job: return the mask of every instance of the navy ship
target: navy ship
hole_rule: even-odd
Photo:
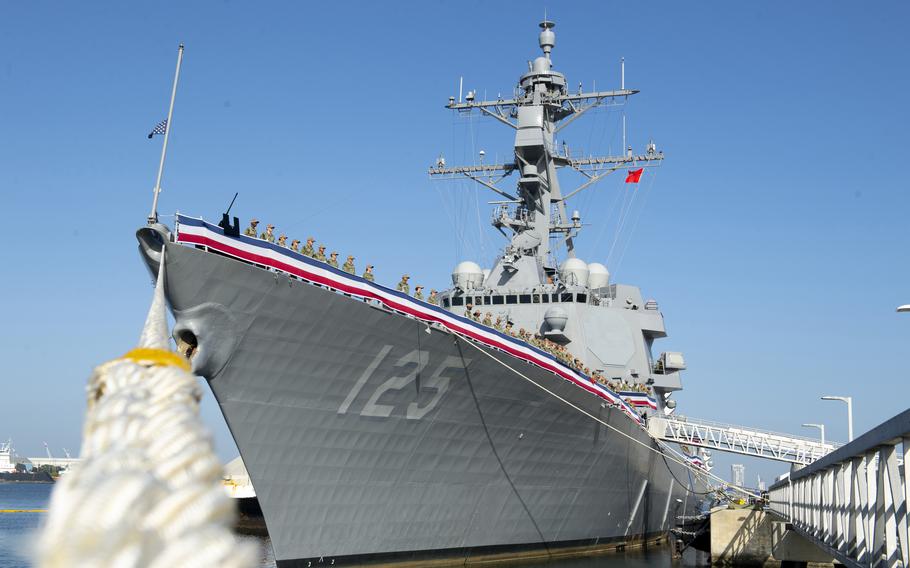
[[[431,302],[358,276],[266,240],[244,235],[226,213],[219,224],[180,214],[171,228],[152,218],[137,234],[142,256],[154,276],[163,260],[166,294],[175,319],[174,336],[179,349],[211,387],[253,482],[279,566],[421,563],[585,553],[664,539],[678,516],[693,515],[707,495],[704,472],[648,434],[648,417],[672,413],[685,364],[680,353],[655,353],[654,342],[666,336],[662,313],[635,286],[611,282],[606,266],[577,259],[574,246],[582,226],[580,212],[567,213],[566,201],[612,172],[621,171],[632,181],[665,157],[652,142],[638,155],[625,147],[621,156],[572,158],[553,141],[559,130],[595,107],[636,94],[632,89],[569,93],[565,76],[553,69],[554,22],[544,21],[538,36],[542,54],[529,64],[511,98],[481,101],[472,92],[445,105],[456,113],[481,113],[515,130],[514,158],[506,163],[451,167],[440,156],[428,172],[434,177],[474,180],[499,195],[492,221],[509,242],[489,269],[467,260],[453,269],[451,286]],[[563,191],[557,171],[569,167],[585,175],[583,186]]]

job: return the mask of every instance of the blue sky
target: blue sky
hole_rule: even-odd
[[[679,410],[689,415],[798,433],[802,422],[824,422],[835,441],[847,437],[843,406],[817,400],[823,394],[853,395],[858,433],[907,408],[909,318],[894,313],[896,305],[908,302],[908,141],[907,3],[696,3],[470,2],[401,3],[5,3],[0,9],[0,184],[3,325],[0,346],[4,364],[0,437],[11,436],[23,454],[79,447],[85,381],[93,366],[128,350],[137,336],[152,292],[132,235],[147,216],[161,142],[145,135],[166,114],[177,43],[187,44],[161,203],[161,213],[184,212],[216,219],[235,192],[241,192],[233,211],[246,219],[253,214],[300,239],[311,233],[330,247],[376,264],[379,281],[392,283],[406,270],[427,286],[444,287],[457,259],[488,261],[502,244],[486,225],[491,197],[465,185],[430,182],[425,170],[441,151],[451,164],[474,160],[482,148],[490,160],[510,153],[510,134],[489,121],[457,119],[442,107],[463,75],[466,89],[507,96],[537,50],[537,24],[545,10],[557,23],[554,62],[573,86],[617,88],[619,57],[626,57],[626,86],[643,90],[627,106],[629,141],[639,150],[652,137],[668,155],[664,166],[644,178],[623,234],[614,240],[618,204],[629,197],[620,179],[606,180],[576,201],[588,226],[578,240],[580,258],[608,262],[618,281],[637,285],[660,302],[670,336],[656,350],[683,350],[689,364]],[[618,110],[602,110],[565,130],[570,148],[604,153],[619,146]],[[203,406],[223,458],[235,451],[210,396]],[[746,461],[749,481],[782,472],[780,465]],[[716,455],[719,473],[728,476],[731,459]]]

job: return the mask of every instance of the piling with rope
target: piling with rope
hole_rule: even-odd
[[[198,415],[202,393],[186,359],[170,350],[164,294],[164,252],[162,248],[157,284],[149,313],[137,348],[94,369],[87,388],[87,405],[80,464],[59,480],[52,494],[47,519],[36,542],[35,559],[41,568],[126,566],[170,567],[177,566],[249,567],[258,564],[258,552],[254,543],[238,541],[231,531],[236,508],[221,486],[223,467],[214,452],[211,437]]]

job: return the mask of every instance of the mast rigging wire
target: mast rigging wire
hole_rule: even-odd
[[[540,384],[511,366],[480,347],[468,339],[457,334],[454,336],[469,345],[533,385],[618,434],[643,447],[652,452],[656,453],[698,475],[710,478],[743,493],[751,497],[755,495],[742,488],[728,483],[721,478],[689,463],[684,459],[679,459],[673,455],[668,456],[664,453],[630,435],[583,409]],[[662,446],[658,440],[658,445],[672,454],[682,456],[667,445]]]
[[[500,467],[500,469],[505,477],[514,494],[520,503],[549,554],[549,547],[546,539],[543,533],[525,501],[518,490],[506,468],[504,463],[497,450],[482,410],[468,370],[469,362],[465,358],[461,346],[457,340],[459,338],[456,334],[456,346],[458,349],[465,378],[482,426],[491,450]]]
[[[618,273],[628,247],[631,242],[642,214],[646,207],[652,188],[656,181],[657,171],[654,171],[652,175],[648,176],[649,180],[644,193],[642,201],[637,211],[634,221],[623,246],[622,251],[617,261],[613,266],[613,273],[614,277]]]
[[[478,236],[478,240],[479,258],[483,264],[487,264],[485,239],[481,222],[479,203],[479,192],[474,187],[475,191],[470,192],[473,194],[476,217]],[[474,117],[472,112],[469,116],[470,120],[469,123],[473,164],[478,166],[478,155],[476,152],[476,146],[475,142],[476,134],[474,128]]]
[[[637,182],[630,193],[627,189],[623,201],[623,207],[620,211],[620,218],[615,230],[614,238],[607,256],[607,263],[610,265],[615,247],[619,239],[629,214],[633,206],[638,193],[639,185]],[[631,193],[631,197],[626,200],[626,196]]]

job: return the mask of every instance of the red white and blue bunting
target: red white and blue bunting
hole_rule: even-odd
[[[657,408],[657,403],[655,399],[642,392],[634,391],[619,391],[617,394],[633,406],[649,408],[656,410]]]
[[[686,455],[686,461],[692,465],[699,468],[707,470],[707,468],[703,460],[697,455]]]
[[[656,408],[656,402],[642,393],[616,393],[579,372],[563,364],[553,356],[520,340],[431,304],[417,300],[410,296],[345,272],[285,248],[263,240],[246,236],[225,236],[222,228],[199,219],[177,214],[176,242],[204,246],[229,256],[293,275],[302,280],[362,298],[377,301],[389,308],[428,323],[433,323],[478,343],[503,352],[547,370],[618,407],[639,425],[644,422],[632,405]],[[628,398],[631,404],[623,399]]]

